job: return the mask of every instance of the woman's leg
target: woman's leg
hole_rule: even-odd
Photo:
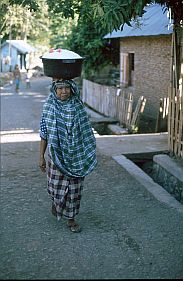
[[[19,79],[16,79],[16,83],[15,81],[16,85],[16,91],[20,90],[19,89]]]
[[[67,224],[72,232],[79,232],[81,227],[77,224],[75,220],[75,216],[79,213],[81,197],[81,193],[83,189],[84,178],[73,178],[63,175],[57,168],[53,162],[50,156],[48,156],[48,192],[52,198],[52,214],[57,217],[58,221],[63,216],[68,219]]]
[[[68,202],[69,200],[68,209],[72,210],[69,212],[68,213],[69,217],[68,219],[67,226],[71,228],[69,229],[73,232],[79,232],[81,231],[81,227],[79,225],[75,220],[75,216],[79,213],[81,197],[82,189],[83,191],[84,178],[72,178],[71,180],[70,178],[69,191],[69,195]]]

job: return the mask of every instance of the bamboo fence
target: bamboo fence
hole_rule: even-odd
[[[133,98],[132,93],[125,92],[118,88],[110,86],[111,87],[107,86],[101,85],[85,79],[83,79],[82,96],[84,102],[97,111],[106,116],[109,116],[115,118],[119,121],[120,124],[126,124],[126,125],[130,124],[132,116],[132,108]]]
[[[169,97],[169,104],[168,125],[168,144],[170,152],[174,154],[176,156],[183,158],[183,95],[181,90],[176,90],[174,87],[173,89],[170,85],[168,93]]]
[[[85,103],[98,112],[106,116],[109,116],[117,119],[120,125],[124,125],[129,128],[136,125],[138,121],[139,114],[142,113],[146,100],[142,97],[140,97],[134,112],[132,112],[133,102],[133,95],[131,92],[127,92],[125,89],[102,85],[93,82],[85,79],[83,79],[82,94],[82,98]]]
[[[170,68],[170,80],[171,82],[169,87],[168,90],[169,108],[168,113],[168,141],[169,151],[174,155],[183,158],[183,76],[178,79],[177,68],[177,60],[176,51],[177,53],[176,47],[175,36],[177,35],[173,31],[172,38],[171,63]]]

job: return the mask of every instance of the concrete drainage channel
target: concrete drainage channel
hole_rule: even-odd
[[[119,163],[122,166],[134,177],[142,184],[160,201],[163,202],[180,211],[183,212],[183,163],[170,157],[167,152],[163,151],[147,153],[125,154],[117,156],[113,156],[113,159]],[[120,127],[116,119],[108,117],[105,117],[95,112],[88,107],[87,109],[92,125],[95,134],[102,135],[121,135],[128,134],[127,130]]]
[[[182,168],[176,163],[173,164],[173,159],[167,155],[155,155],[150,163],[146,163],[141,167],[143,170],[145,172],[157,183],[167,190],[171,195],[175,197],[176,200],[183,204],[183,183]]]
[[[160,155],[158,151],[157,153],[147,153],[129,154],[125,154],[126,159],[132,163],[133,169],[127,170],[133,173],[134,171],[135,176],[140,178],[140,182],[141,181],[147,185],[148,183],[148,188],[153,194],[154,185],[160,189],[164,188],[165,193],[160,196],[161,200],[165,200],[173,205],[179,202],[182,204],[182,210],[183,208],[183,164],[178,162],[177,160],[174,161],[167,153],[163,152]],[[115,124],[110,124],[107,122],[96,123],[92,125],[99,135],[113,135],[115,130],[115,134],[125,134],[119,132],[121,131],[117,129],[119,126]],[[173,200],[169,200],[171,199],[164,195],[168,192],[168,194],[170,194]],[[126,162],[123,157],[123,162],[126,170]],[[118,162],[120,156],[114,159]],[[155,193],[160,195],[160,194],[160,191]],[[129,167],[128,163],[127,167]]]
[[[172,207],[183,213],[183,174],[182,172],[183,168],[181,162],[173,161],[167,154],[161,153],[163,154],[141,153],[143,154],[138,153],[137,155],[133,154],[130,154],[115,156],[112,158],[122,166],[134,177],[142,184],[146,187],[146,189],[150,192],[160,201],[167,204]]]

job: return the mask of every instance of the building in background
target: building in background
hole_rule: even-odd
[[[32,64],[33,64],[37,56],[37,49],[29,44],[23,40],[6,40],[1,46],[1,57],[0,72],[8,72],[13,70],[16,64],[18,64],[21,71],[25,71],[26,69],[30,69]]]
[[[122,30],[116,30],[104,36],[104,39],[113,40],[119,39],[120,43],[119,83],[121,87],[123,87],[132,92],[135,100],[137,101],[140,96],[144,96],[146,99],[146,104],[143,116],[147,120],[148,126],[154,128],[159,108],[161,98],[167,97],[168,93],[168,88],[170,80],[171,47],[172,34],[173,32],[172,25],[165,8],[157,4],[145,6],[145,12],[143,16],[134,21],[131,21],[131,27],[125,24]]]

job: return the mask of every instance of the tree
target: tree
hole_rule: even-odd
[[[95,23],[93,20],[86,18],[79,18],[77,26],[72,27],[72,31],[67,41],[67,47],[72,50],[79,54],[85,58],[85,62],[83,66],[84,74],[87,79],[92,79],[91,77],[99,70],[103,67],[111,62],[110,49],[106,41],[101,38],[105,35],[104,31],[103,31],[96,27]],[[114,56],[114,51],[113,54]]]
[[[53,10],[55,14],[59,13],[64,17],[74,18],[75,15],[78,15],[78,25],[74,28],[69,41],[69,47],[76,51],[79,50],[79,52],[85,55],[87,54],[91,54],[88,60],[85,64],[86,68],[91,70],[94,66],[95,69],[105,61],[107,63],[108,59],[103,56],[104,61],[102,61],[102,57],[103,53],[109,54],[107,51],[107,47],[102,40],[103,35],[115,29],[123,28],[124,23],[130,25],[130,21],[138,16],[142,16],[144,12],[144,8],[147,4],[154,3],[159,3],[164,11],[171,9],[171,16],[174,21],[174,29],[176,41],[177,71],[179,78],[180,74],[180,47],[182,34],[183,14],[183,5],[182,0],[158,0],[154,1],[146,0],[89,0],[82,0],[78,1],[72,0],[68,1],[64,0],[60,1],[56,0],[48,0],[49,10]]]
[[[35,43],[40,44],[47,44],[48,46],[49,40],[49,32],[50,34],[49,27],[48,7],[46,4],[45,0],[40,0],[38,1],[40,9],[32,10],[29,5],[25,5],[13,4],[8,6],[6,5],[2,6],[2,9],[4,6],[3,23],[1,26],[1,36],[4,40],[8,39],[14,39],[29,40]],[[0,16],[0,22],[2,19]]]
[[[59,13],[55,14],[52,12],[48,13],[50,14],[50,46],[56,48],[67,48],[67,41],[72,31],[72,27],[73,29],[77,24],[77,20],[76,16],[74,19],[68,18],[64,18],[61,13],[60,15]]]
[[[2,34],[6,28],[7,21],[6,16],[9,10],[11,10],[13,6],[18,5],[20,8],[25,7],[29,7],[27,8],[31,11],[34,10],[38,10],[39,5],[38,4],[39,0],[30,0],[32,1],[24,0],[15,0],[17,1],[11,0],[1,0],[0,5],[0,35],[2,35]]]
[[[177,70],[180,74],[180,47],[182,35],[183,15],[183,5],[182,0],[158,0],[154,1],[146,0],[30,0],[32,1],[24,0],[2,0],[1,7],[5,14],[9,6],[16,4],[23,6],[29,6],[29,11],[39,12],[41,7],[45,6],[43,2],[41,6],[39,1],[46,1],[48,6],[48,10],[53,20],[51,27],[52,30],[58,30],[59,34],[61,29],[57,28],[57,24],[60,28],[63,22],[63,17],[74,21],[77,17],[78,23],[76,28],[74,23],[72,34],[69,39],[70,45],[74,50],[79,50],[84,54],[94,54],[90,56],[91,65],[97,65],[97,59],[93,60],[98,54],[98,62],[102,62],[100,58],[100,54],[107,49],[104,42],[101,39],[103,35],[115,29],[123,28],[124,23],[130,25],[130,21],[138,16],[142,16],[144,12],[144,8],[147,4],[154,3],[158,3],[162,5],[162,9],[171,9],[172,17],[174,21],[174,29],[176,41],[177,57]],[[60,44],[58,37],[52,35],[52,39],[56,45]],[[1,24],[3,21],[0,17]]]
[[[95,20],[102,29],[106,29],[107,33],[112,31],[114,29],[119,29],[120,25],[126,23],[130,25],[130,21],[137,16],[142,16],[144,7],[148,4],[153,3],[158,3],[163,6],[165,6],[169,9],[170,7],[172,11],[172,16],[176,24],[180,24],[183,19],[183,5],[182,0],[157,0],[153,1],[149,0],[46,0],[50,11],[51,11],[55,14],[60,13],[66,18],[70,18],[74,19],[75,15],[79,15],[79,18],[84,17],[91,18],[95,19]],[[34,10],[35,11],[40,9],[39,0],[7,0],[1,0],[1,5],[2,11],[8,7],[15,4],[25,6],[29,6],[30,10]]]

